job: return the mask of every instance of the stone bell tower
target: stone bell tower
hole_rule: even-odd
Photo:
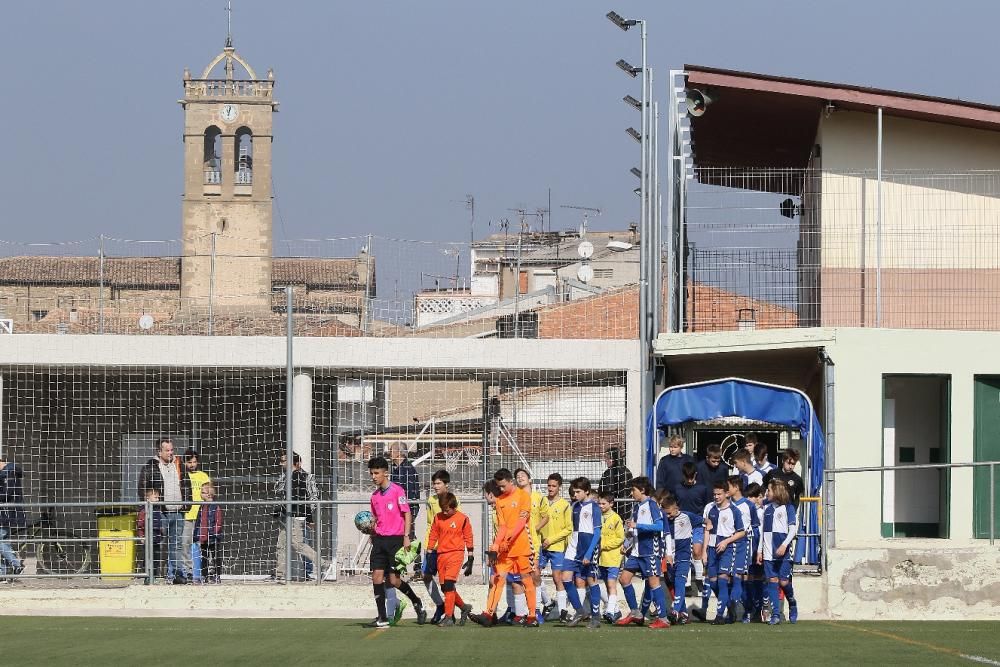
[[[184,99],[180,101],[184,109],[184,188],[182,218],[183,252],[181,274],[182,308],[190,313],[266,311],[270,309],[272,252],[272,207],[271,168],[272,118],[278,106],[273,97],[274,78],[271,70],[263,80],[236,51],[229,37],[224,50],[209,63],[198,79],[184,69]],[[222,72],[212,74],[219,65]]]

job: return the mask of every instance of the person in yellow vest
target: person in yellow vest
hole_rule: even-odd
[[[547,523],[549,518],[549,505],[546,495],[532,488],[532,479],[528,471],[519,467],[514,474],[516,486],[530,492],[531,504],[528,527],[534,556],[534,568],[531,576],[543,607],[551,603],[550,597],[542,582],[540,565],[542,536],[541,531]]]
[[[541,555],[539,559],[539,571],[548,565],[551,567],[553,580],[556,590],[556,603],[547,605],[544,611],[547,620],[558,620],[566,616],[567,595],[565,591],[562,572],[563,558],[568,539],[572,532],[572,510],[568,500],[560,496],[563,479],[559,473],[551,473],[547,479],[548,520],[542,529]]]
[[[440,500],[444,493],[450,493],[450,474],[445,468],[435,472],[432,476],[432,487],[426,501],[427,509],[427,530],[425,534],[424,546],[426,550],[423,562],[422,575],[425,586],[436,607],[431,623],[435,625],[439,624],[443,617],[445,608],[445,602],[437,578],[437,557],[436,544],[430,543],[430,534],[435,518],[442,510]],[[456,511],[461,506],[456,496]]]
[[[184,516],[185,521],[182,536],[182,561],[185,572],[192,573],[194,582],[201,583],[201,570],[200,566],[201,552],[199,543],[194,540],[194,530],[201,506],[193,503]],[[211,478],[207,473],[200,469],[200,461],[199,454],[194,448],[188,448],[185,452],[183,457],[187,475],[191,484],[192,501],[202,501],[201,489],[203,485],[212,482]]]

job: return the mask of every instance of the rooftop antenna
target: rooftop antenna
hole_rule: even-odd
[[[582,239],[586,235],[587,229],[588,219],[590,215],[600,216],[603,211],[599,208],[571,205],[561,205],[560,208],[579,210],[583,211],[583,220],[579,229],[579,235]]]
[[[232,48],[232,38],[231,21],[232,15],[231,0],[227,0],[226,10],[227,14],[227,31],[226,48]]]

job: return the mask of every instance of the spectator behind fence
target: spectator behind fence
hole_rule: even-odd
[[[166,534],[165,519],[161,509],[159,492],[152,488],[146,490],[145,500],[152,504],[150,523],[150,539],[152,546],[152,581],[164,574],[163,551],[163,542]],[[136,535],[141,539],[146,540],[146,507],[144,506],[139,512],[136,518]],[[139,555],[143,563],[145,550]]]
[[[388,446],[388,454],[392,465],[390,471],[390,479],[403,488],[410,503],[411,518],[412,517],[409,539],[415,539],[415,524],[420,508],[420,487],[417,473],[413,465],[406,456],[406,451],[398,442]]]
[[[291,515],[291,533],[293,554],[304,556],[311,562],[317,576],[322,570],[315,550],[305,540],[305,524],[313,525],[313,503],[319,499],[319,492],[313,475],[305,470],[301,464],[301,456],[297,453],[293,453],[293,467],[291,479],[292,496]],[[281,505],[276,508],[274,515],[280,521],[278,530],[275,579],[285,579],[286,551],[287,542],[286,525],[287,505]],[[286,500],[286,482],[287,458],[283,453],[280,459],[281,473],[274,487],[275,499]]]
[[[191,572],[184,569],[184,562],[181,551],[185,521],[185,513],[190,510],[192,497],[190,479],[182,470],[180,458],[174,455],[174,444],[168,436],[159,439],[156,450],[157,456],[149,460],[140,471],[138,486],[138,496],[144,498],[148,489],[156,489],[162,500],[166,534],[167,552],[166,579],[175,584],[187,584],[191,582]]]
[[[23,564],[7,540],[12,528],[19,528],[26,525],[26,516],[23,506],[23,470],[20,465],[12,461],[7,461],[0,455],[0,503],[9,503],[17,506],[0,508],[0,577],[6,576],[9,567],[12,574],[17,575],[21,574],[23,570]],[[8,582],[7,578],[1,581]]]
[[[633,503],[624,499],[630,497],[630,492],[632,477],[632,472],[621,462],[621,450],[616,447],[611,447],[605,453],[604,461],[607,467],[600,479],[598,493],[611,493],[615,499],[613,506],[614,511],[620,516],[630,516],[632,511]]]
[[[222,568],[223,528],[224,523],[223,514],[223,508],[214,501],[216,497],[216,490],[213,482],[207,482],[202,485],[200,492],[201,498],[207,503],[202,505],[195,524],[195,539],[200,547],[201,557],[201,579],[206,583],[219,583],[221,579]]]
[[[684,463],[694,461],[691,456],[683,452],[685,441],[681,435],[674,435],[669,438],[668,445],[668,453],[660,459],[656,469],[655,490],[664,490],[676,495],[676,488],[682,484],[684,478],[682,468]]]
[[[191,508],[186,512],[183,536],[182,553],[185,571],[191,573],[196,582],[200,580],[203,569],[201,562],[200,544],[194,537],[194,527],[200,511],[200,505],[192,504]],[[184,462],[188,479],[190,484],[193,502],[202,500],[201,493],[204,484],[212,482],[210,476],[200,469],[200,458],[198,452],[191,447],[184,452]]]

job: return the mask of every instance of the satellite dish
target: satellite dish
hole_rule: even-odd
[[[587,283],[594,279],[594,270],[589,264],[585,264],[578,269],[577,276],[580,282]]]
[[[138,325],[140,329],[147,330],[151,329],[154,325],[154,319],[150,314],[145,314],[140,317],[138,321]]]
[[[609,241],[607,244],[607,249],[616,252],[624,252],[633,249],[633,244],[623,241]]]
[[[592,256],[594,251],[594,247],[592,243],[588,241],[584,241],[579,244],[578,249],[578,253],[580,257],[584,259],[588,259]]]

